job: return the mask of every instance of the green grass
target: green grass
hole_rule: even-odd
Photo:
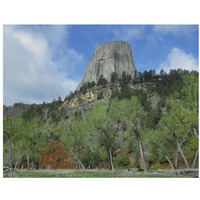
[[[14,176],[11,176],[11,174],[7,174],[8,176],[6,177],[23,178],[164,178],[181,177],[185,177],[187,176],[177,175],[179,176],[165,174],[163,173],[154,173],[154,171],[150,171],[147,173],[142,172],[126,171],[120,171],[100,170],[81,170],[63,169],[60,169],[56,170],[37,170],[29,171],[29,172],[25,170],[19,170],[15,172]]]

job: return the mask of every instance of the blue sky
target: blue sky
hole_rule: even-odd
[[[17,102],[32,103],[41,103],[44,101],[49,102],[61,95],[62,99],[72,91],[74,91],[82,78],[87,62],[91,59],[93,51],[98,44],[105,42],[119,40],[127,41],[131,46],[134,61],[137,71],[143,72],[145,70],[156,69],[156,73],[163,69],[168,72],[171,69],[181,68],[191,70],[198,70],[199,59],[198,44],[198,25],[33,25],[12,25],[4,25],[3,30],[3,75],[4,105],[11,105]]]

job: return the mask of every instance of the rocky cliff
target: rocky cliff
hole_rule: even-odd
[[[85,83],[94,81],[96,84],[101,74],[109,81],[112,73],[115,72],[117,73],[118,77],[122,77],[121,76],[124,70],[126,74],[130,74],[133,78],[135,75],[135,71],[136,71],[133,59],[130,45],[127,42],[123,41],[115,41],[111,42],[103,43],[97,46],[93,53],[93,55],[91,59],[88,63],[85,70],[82,80],[77,89],[78,90],[79,90],[81,86]]]
[[[87,88],[85,92],[80,92],[76,93],[73,97],[68,100],[65,100],[62,106],[62,107],[71,112],[73,110],[75,113],[76,109],[83,110],[88,110],[88,108],[94,105],[99,103],[102,100],[106,100],[110,99],[112,95],[117,89],[120,94],[122,87],[119,83],[114,84],[116,85],[111,84],[107,84],[106,87],[102,86],[96,86],[90,89],[91,88]],[[146,92],[150,86],[147,84],[130,84],[126,86],[129,88],[130,88],[131,91],[138,90],[142,90]],[[149,97],[149,98],[154,94],[150,92]],[[100,99],[97,97],[101,96],[99,95],[102,94],[102,98]]]

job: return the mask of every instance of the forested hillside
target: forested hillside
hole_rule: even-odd
[[[146,171],[150,168],[172,167],[172,169],[183,168],[198,168],[199,151],[198,150],[199,141],[198,124],[199,109],[198,100],[198,72],[178,69],[179,70],[171,70],[169,74],[161,70],[160,74],[156,74],[154,70],[146,71],[142,73],[138,73],[133,80],[131,76],[124,73],[120,79],[115,72],[111,76],[111,81],[109,82],[101,75],[98,82],[87,83],[82,86],[79,91],[72,92],[63,100],[59,98],[50,103],[27,105],[20,103],[13,106],[23,108],[15,112],[11,112],[12,108],[4,107],[3,132],[3,157],[4,165],[13,168],[20,168],[23,166],[29,169],[32,167],[39,169],[48,166],[52,168],[69,168],[76,167],[77,169],[94,168],[130,168],[137,167]],[[89,91],[90,99],[85,98]]]

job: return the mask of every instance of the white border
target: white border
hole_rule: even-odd
[[[146,1],[142,0],[136,1],[125,0],[121,1],[113,0],[103,0],[99,1],[85,0],[79,1],[75,0],[71,1],[61,0],[54,1],[48,0],[34,0],[29,1],[25,0],[4,0],[0,2],[1,36],[2,43],[2,25],[5,24],[199,24],[200,15],[198,1],[196,0],[184,1],[186,0],[178,1],[170,0],[166,1],[156,0]],[[143,199],[163,199],[198,199],[199,195],[199,179],[147,179],[143,178],[137,179],[77,179],[53,179],[49,178],[43,179],[4,179],[0,178],[0,186],[1,190],[0,195],[1,199],[49,199],[59,199],[63,198],[70,199],[130,199],[136,198]],[[2,118],[3,90],[2,82],[3,72],[3,67],[1,69],[1,85],[0,92],[1,114],[0,118],[1,122],[1,134],[2,132]],[[0,166],[2,166],[2,150],[1,153],[1,161]],[[1,135],[1,151],[2,149],[2,133]],[[1,47],[1,59],[3,54]],[[4,65],[2,59],[0,64]],[[0,174],[2,178],[2,169]]]

